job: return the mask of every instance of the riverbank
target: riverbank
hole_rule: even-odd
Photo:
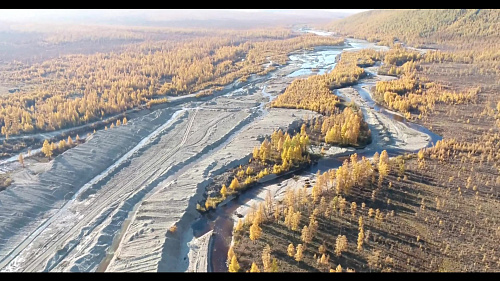
[[[194,238],[191,242],[188,243],[189,251],[188,258],[190,262],[188,267],[187,272],[210,272],[210,268],[209,263],[210,258],[208,256],[212,251],[211,247],[213,243],[213,231],[210,231],[198,238]]]
[[[345,149],[333,147],[328,150],[328,158],[333,159],[353,153],[357,153],[359,157],[364,156],[371,159],[374,153],[384,150],[390,150],[392,155],[407,152],[414,152],[429,145],[430,140],[430,136],[416,130],[403,123],[401,119],[392,118],[381,112],[374,109],[366,95],[361,95],[358,91],[370,89],[369,83],[379,80],[388,78],[375,75],[374,76],[360,80],[358,85],[354,87],[342,88],[336,91],[349,100],[354,102],[362,109],[366,123],[367,122],[372,133],[372,143],[361,149]],[[316,179],[315,174],[309,171],[285,180],[281,182],[253,189],[242,195],[246,198],[245,203],[237,208],[232,215],[233,225],[240,219],[244,219],[247,214],[252,211],[252,206],[257,206],[264,201],[269,192],[275,203],[281,201],[287,189],[294,189],[302,188],[307,184],[313,184]],[[342,161],[334,161],[325,165],[320,166],[326,169],[321,171],[323,172],[328,168],[336,168],[342,164]],[[231,246],[235,241],[231,240]],[[310,188],[306,189],[310,192]],[[377,70],[372,67],[372,70]]]
[[[252,122],[233,135],[223,143],[200,158],[186,170],[182,170],[158,184],[158,188],[145,198],[134,215],[129,227],[120,231],[125,231],[123,241],[118,247],[106,271],[187,271],[190,264],[201,264],[197,257],[205,257],[205,254],[189,256],[190,249],[188,245],[194,238],[191,226],[200,216],[196,209],[196,204],[201,198],[204,189],[214,176],[232,167],[236,167],[247,161],[253,147],[260,143],[261,139],[277,127],[297,127],[301,120],[309,116],[315,116],[314,112],[302,110],[267,109],[261,105],[268,102],[267,95],[275,96],[287,86],[288,79],[279,73],[292,70],[296,66],[291,65],[283,70],[278,70],[269,75],[270,80],[265,83],[259,82],[255,85],[257,91],[238,90],[231,93],[226,97],[221,97],[217,104],[206,103],[215,109],[225,109],[238,106],[238,99],[248,99],[262,101],[260,105],[256,107],[261,114]],[[168,232],[174,224],[176,228],[175,232]],[[261,90],[266,86],[266,95]],[[166,237],[157,233],[167,233]]]
[[[27,200],[16,204],[13,208],[0,211],[3,225],[0,235],[8,235],[8,244],[1,246],[4,270],[51,271],[95,271],[110,256],[106,271],[186,271],[192,262],[187,255],[191,251],[187,245],[194,237],[191,226],[200,217],[195,207],[204,189],[213,176],[247,161],[253,147],[277,128],[297,127],[303,119],[314,117],[316,113],[305,110],[267,109],[264,105],[273,97],[279,95],[294,78],[286,76],[304,65],[299,62],[292,62],[258,79],[249,78],[245,86],[237,86],[225,94],[180,105],[173,111],[158,109],[144,116],[133,119],[127,125],[99,131],[85,143],[69,150],[54,159],[44,172],[36,175],[27,175],[14,181],[12,188],[0,193],[0,200],[13,200],[4,196]],[[123,235],[118,246],[113,244],[114,238]],[[304,60],[312,60],[311,56],[302,54]],[[20,234],[13,236],[9,234],[12,229]],[[12,213],[22,214],[22,221]],[[27,201],[33,204],[28,205],[21,203]],[[65,205],[73,195],[74,199]],[[124,223],[130,217],[130,224]],[[208,255],[195,255],[203,258]]]

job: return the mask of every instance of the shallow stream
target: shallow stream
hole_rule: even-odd
[[[195,237],[199,237],[213,229],[213,240],[211,246],[209,255],[209,271],[216,272],[227,272],[227,263],[226,265],[227,254],[232,238],[232,232],[234,224],[233,215],[238,207],[248,203],[255,196],[256,192],[248,192],[240,195],[236,198],[224,205],[219,207],[215,210],[204,215],[192,225],[193,233]],[[382,49],[384,48],[362,40],[353,40],[347,39],[350,46],[344,49],[334,47],[330,50],[326,50],[325,47],[311,51],[297,54],[290,55],[290,61],[301,62],[301,68],[289,74],[288,77],[293,77],[305,75],[322,74],[332,70],[336,64],[336,57],[344,51],[349,51],[370,48]],[[363,87],[369,87],[374,85],[367,83],[362,83],[353,86],[369,106],[387,116],[402,123],[411,128],[428,135],[429,139],[427,147],[431,146],[438,141],[442,139],[442,137],[432,132],[426,128],[420,125],[406,121],[404,117],[390,112],[381,107],[374,102],[370,95]],[[341,166],[343,162],[352,152],[347,152],[343,156],[327,157],[321,158],[318,162],[307,169],[296,173],[303,175],[314,175],[318,170],[323,171]],[[253,188],[261,189],[266,186],[278,183],[286,179],[293,177],[293,173],[259,185]],[[412,151],[388,148],[390,149],[385,149],[391,157]],[[373,156],[375,150],[360,150],[359,152],[355,151],[359,157],[364,156],[368,158]],[[381,153],[384,148],[380,148],[378,152]]]

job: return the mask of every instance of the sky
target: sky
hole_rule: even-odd
[[[155,20],[159,18],[163,20],[168,19],[184,19],[189,18],[202,19],[206,19],[216,14],[222,14],[228,17],[231,11],[236,15],[240,15],[263,12],[287,15],[311,15],[315,13],[324,16],[330,13],[339,13],[352,14],[369,10],[367,9],[319,9],[315,10],[307,9],[282,9],[278,10],[264,9],[246,9],[222,10],[218,9],[208,10],[175,10],[155,10],[133,9],[42,9],[0,9],[0,21],[55,21],[70,21],[95,19],[100,20],[123,17],[139,17],[149,20]]]

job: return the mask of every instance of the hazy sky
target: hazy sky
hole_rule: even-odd
[[[315,10],[305,9],[246,9],[223,10],[219,9],[207,10],[189,10],[183,9],[175,10],[155,10],[133,9],[42,9],[4,9],[0,11],[0,20],[13,21],[51,21],[55,20],[70,21],[84,19],[102,19],[122,17],[142,17],[149,20],[154,20],[159,18],[164,19],[182,19],[189,18],[204,19],[218,12],[228,14],[232,11],[239,15],[242,12],[254,13],[263,12],[283,14],[310,15],[315,13],[323,15],[330,13],[342,13],[351,14],[366,11],[369,9],[319,9]]]

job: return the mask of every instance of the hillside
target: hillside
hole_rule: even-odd
[[[500,32],[500,11],[492,9],[448,9],[446,10],[374,10],[356,14],[343,19],[334,21],[327,26],[329,30],[373,41],[378,40],[386,42],[391,42],[395,39],[412,45],[429,46],[437,45],[460,48],[461,43],[468,43],[473,38],[475,46],[488,46],[499,44]]]

